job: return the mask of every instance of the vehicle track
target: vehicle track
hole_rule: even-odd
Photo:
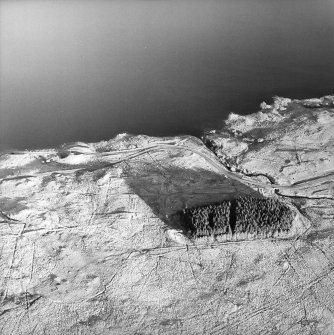
[[[187,139],[181,139],[183,140],[158,143],[146,147],[131,149],[99,153],[79,153],[77,154],[93,155],[97,157],[102,157],[105,159],[109,157],[114,157],[128,153],[130,154],[125,157],[114,160],[108,164],[114,165],[140,156],[153,151],[158,151],[166,149],[181,150],[188,150],[202,157],[205,161],[218,170],[219,173],[224,175],[228,178],[260,188],[267,189],[271,189],[279,191],[287,190],[288,191],[299,191],[311,186],[316,185],[320,182],[333,182],[334,170],[328,171],[324,174],[299,181],[289,185],[270,184],[252,180],[251,178],[236,172],[233,172],[227,169],[209,149],[205,148],[206,152],[188,146],[182,145]],[[65,173],[88,170],[85,167],[84,168],[80,168],[47,172],[42,174],[61,173]],[[22,176],[16,176],[18,177],[5,178],[0,180],[1,183],[6,180],[10,180],[22,178]],[[23,151],[17,151],[10,154],[26,154],[29,152]],[[108,167],[104,165],[103,167],[88,169],[90,171]],[[324,195],[323,198],[328,199],[333,199],[333,197]],[[28,178],[37,177],[33,175],[29,175]]]

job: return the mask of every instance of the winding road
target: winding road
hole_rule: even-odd
[[[236,172],[231,171],[223,165],[215,155],[205,147],[201,150],[185,145],[184,144],[188,139],[186,138],[178,141],[173,140],[169,141],[155,143],[155,144],[140,148],[129,149],[99,153],[94,152],[90,153],[84,153],[76,152],[76,154],[87,155],[93,155],[97,157],[102,157],[106,160],[112,158],[108,165],[104,165],[102,168],[120,163],[140,156],[153,151],[170,150],[184,150],[193,152],[203,158],[207,163],[215,168],[219,173],[224,175],[228,178],[259,188],[268,189],[272,189],[280,192],[284,191],[292,191],[297,192],[319,184],[319,182],[324,183],[333,183],[334,170],[328,171],[321,175],[298,181],[289,185],[281,185],[256,181],[249,177]],[[74,169],[60,170],[42,173],[38,176],[54,173],[64,174],[87,170],[84,166]],[[28,154],[26,153],[44,155],[49,153],[55,153],[55,151],[50,152],[46,151],[26,152],[28,151],[15,151],[10,154]],[[0,183],[9,180],[27,178],[38,177],[32,174],[32,175],[19,176],[0,179]],[[321,195],[321,197],[315,197],[317,198],[334,200],[333,195]],[[89,169],[90,171],[99,169],[102,167],[96,167],[98,168]],[[125,153],[126,157],[117,158],[117,156],[124,155]],[[304,197],[313,198],[307,196]]]

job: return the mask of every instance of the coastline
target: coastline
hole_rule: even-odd
[[[202,140],[192,136],[179,136],[163,138],[122,134],[108,141],[93,143],[78,142],[47,150],[29,150],[0,156],[0,190],[2,263],[0,321],[4,334],[9,334],[17,318],[31,321],[18,324],[19,333],[30,334],[33,328],[39,334],[46,329],[54,334],[89,333],[95,332],[134,333],[145,326],[141,333],[203,333],[203,322],[212,334],[239,333],[245,334],[270,333],[275,328],[282,332],[294,325],[307,314],[327,334],[334,330],[334,323],[330,311],[334,306],[334,300],[327,294],[333,290],[331,256],[334,251],[333,207],[334,195],[333,171],[334,147],[334,96],[317,99],[295,100],[276,98],[271,105],[263,104],[260,112],[245,116],[231,114],[223,129],[204,133]],[[246,236],[220,241],[209,238],[193,240],[185,234],[176,215],[180,210],[255,194],[280,200],[294,210],[295,216],[290,238]],[[307,334],[309,328],[296,326],[297,334]]]

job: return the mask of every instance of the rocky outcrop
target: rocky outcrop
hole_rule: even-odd
[[[223,163],[231,169],[237,170],[247,174],[263,174],[271,180],[283,185],[290,185],[328,172],[333,170],[333,154],[334,98],[326,97],[321,99],[309,99],[304,101],[276,98],[272,106],[257,113],[245,116],[230,115],[222,130],[216,130],[204,136],[204,141],[216,154]],[[309,107],[315,104],[317,107]]]
[[[334,300],[330,293],[334,290],[333,197],[333,97],[298,101],[277,97],[272,105],[262,104],[263,109],[258,113],[247,116],[231,115],[223,129],[204,134],[204,143],[195,137],[156,138],[123,134],[111,140],[94,144],[74,143],[56,149],[2,153],[0,161],[0,333],[5,334],[262,334],[332,334],[334,330]],[[257,235],[257,230],[247,233],[248,221],[243,218],[244,235],[223,239],[224,231],[219,231],[218,237],[207,234],[198,239],[187,234],[179,213],[187,209],[221,203],[235,203],[239,199],[273,199],[267,203],[280,203],[293,217],[288,237]],[[250,210],[255,227],[257,214]]]
[[[334,184],[333,180],[334,172],[334,97],[328,96],[318,99],[294,100],[279,98],[275,98],[274,103],[257,113],[246,116],[231,115],[225,124],[224,129],[206,134],[204,138],[205,143],[210,147],[224,165],[230,170],[244,176],[251,176],[269,184],[277,184],[276,193],[283,197],[290,197],[295,205],[299,204],[303,213],[325,226],[330,225],[334,217],[334,213],[331,207],[334,191]],[[318,202],[327,204],[325,206],[317,206]]]

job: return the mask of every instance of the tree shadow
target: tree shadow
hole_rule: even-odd
[[[198,206],[217,203],[228,200],[233,200],[241,196],[263,197],[259,192],[240,182],[228,178],[221,174],[202,168],[194,168],[180,167],[168,164],[164,165],[153,163],[146,161],[136,165],[127,164],[126,173],[126,181],[131,190],[136,194],[151,208],[152,212],[170,228],[179,229],[186,231],[187,229],[181,219],[181,211],[185,208],[190,208]]]

